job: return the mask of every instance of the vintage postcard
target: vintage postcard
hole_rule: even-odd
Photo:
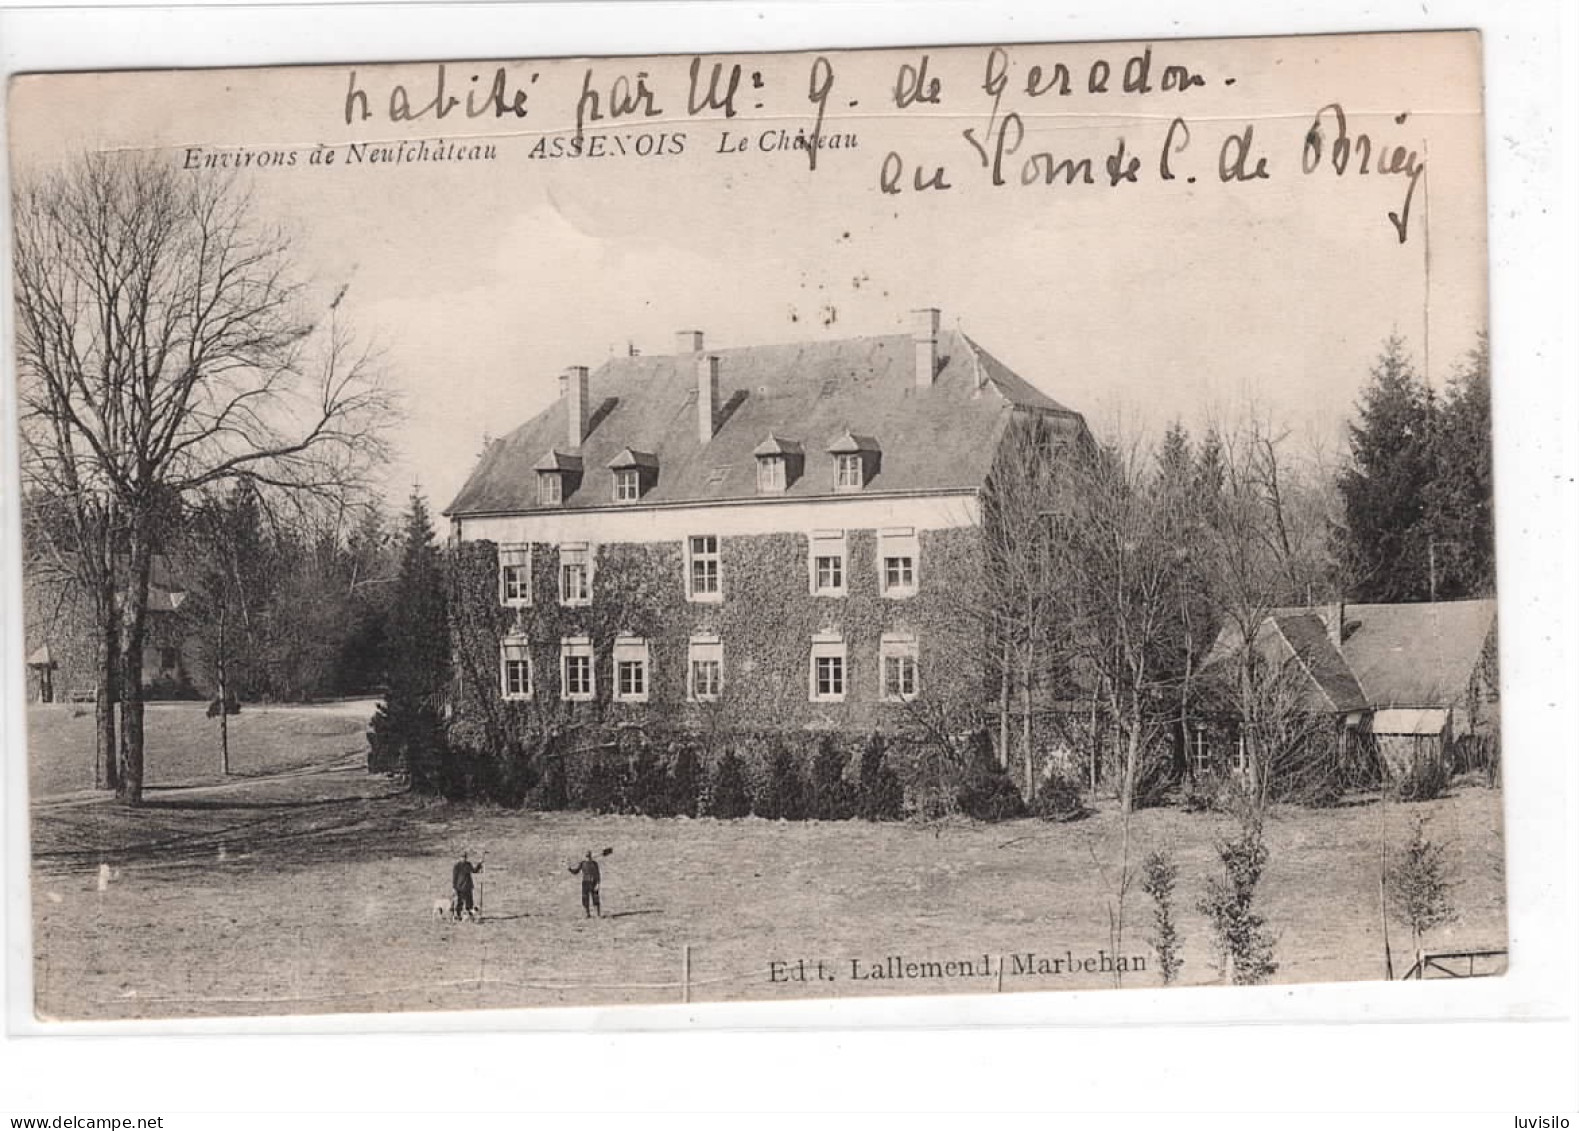
[[[903,48],[875,51],[22,75],[10,87],[13,320],[22,497],[34,1013],[45,1021],[483,1009],[1480,977],[1507,970],[1480,40],[1473,31],[1286,38]]]

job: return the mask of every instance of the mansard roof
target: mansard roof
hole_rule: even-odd
[[[1084,419],[1023,380],[960,331],[939,331],[937,376],[932,387],[916,387],[915,340],[910,333],[610,359],[590,375],[586,405],[592,426],[578,449],[567,450],[567,405],[564,397],[489,447],[446,513],[456,516],[539,511],[533,469],[564,470],[576,451],[586,472],[556,510],[610,506],[612,460],[627,449],[655,455],[660,469],[641,505],[758,499],[755,453],[763,437],[782,431],[811,440],[856,436],[881,438],[882,462],[866,485],[865,494],[963,491],[983,486],[1009,420],[1018,412],[1061,417],[1072,434],[1084,434]],[[807,454],[807,469],[779,498],[835,496],[832,461],[826,454]],[[714,434],[705,444],[698,437],[698,359],[719,358]]]

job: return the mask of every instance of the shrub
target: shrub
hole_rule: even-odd
[[[983,733],[973,737],[971,762],[958,792],[959,809],[972,818],[985,821],[1000,821],[1024,816],[1026,812],[1024,801],[1009,774],[997,764],[991,752],[990,739]]]
[[[1405,773],[1398,778],[1393,787],[1396,798],[1402,802],[1425,801],[1439,798],[1446,794],[1450,781],[1450,774],[1445,758],[1437,757],[1416,758]]]
[[[627,763],[621,785],[620,811],[624,813],[658,817],[673,815],[668,776],[664,765],[657,753],[645,739],[639,739]]]
[[[777,742],[770,757],[766,779],[753,808],[758,815],[767,819],[802,820],[806,817],[805,787],[794,758],[783,744]]]
[[[701,780],[696,752],[688,743],[680,742],[674,751],[672,764],[667,778],[668,808],[671,815],[695,817],[699,808]]]
[[[858,813],[863,819],[875,821],[896,820],[903,816],[903,787],[898,777],[886,763],[886,747],[882,736],[873,734],[863,749],[858,772]]]
[[[733,752],[726,750],[720,757],[714,768],[709,791],[708,815],[723,819],[743,818],[751,814],[751,805],[745,782],[743,767]]]
[[[1056,821],[1072,821],[1090,815],[1083,790],[1079,784],[1060,774],[1055,774],[1045,782],[1029,807],[1030,814],[1041,819]]]
[[[1159,807],[1168,803],[1176,785],[1175,775],[1169,759],[1154,757],[1144,760],[1137,769],[1132,796],[1132,806],[1135,811]]]
[[[1211,877],[1198,908],[1211,924],[1221,969],[1237,985],[1259,984],[1272,975],[1278,968],[1274,955],[1275,941],[1266,929],[1264,919],[1254,911],[1255,890],[1269,857],[1263,841],[1260,825],[1250,820],[1243,825],[1239,837],[1217,843],[1217,851],[1223,866],[1223,875]]]
[[[1411,837],[1400,853],[1389,862],[1386,879],[1389,908],[1398,919],[1409,927],[1415,951],[1421,950],[1425,935],[1435,928],[1455,921],[1458,917],[1451,895],[1452,883],[1445,858],[1446,846],[1434,842],[1425,835],[1426,817],[1415,819]]]
[[[618,811],[621,798],[621,773],[607,753],[599,752],[593,758],[582,786],[579,807],[597,813],[612,813]]]
[[[222,708],[225,715],[233,716],[240,713],[241,705],[234,695],[230,695],[226,699],[222,707],[218,696],[209,701],[206,711],[207,718],[217,718],[221,713]]]
[[[1223,811],[1224,807],[1222,795],[1224,781],[1216,775],[1197,774],[1189,777],[1182,783],[1179,795],[1180,806],[1186,811],[1194,813]]]
[[[821,820],[845,820],[854,815],[856,798],[855,792],[844,778],[847,757],[831,736],[823,736],[819,741],[812,761],[809,812],[810,817]]]
[[[567,809],[570,803],[570,793],[566,760],[557,742],[551,741],[541,753],[539,759],[538,783],[531,801],[534,808],[546,811],[555,811]]]
[[[1177,866],[1168,853],[1159,850],[1149,853],[1142,866],[1142,891],[1153,899],[1153,931],[1149,939],[1156,953],[1163,984],[1170,985],[1174,983],[1184,962],[1180,954],[1180,936],[1174,919],[1173,898],[1178,872]]]
[[[413,791],[440,795],[453,799],[462,796],[469,759],[463,755],[460,759],[449,757],[443,724],[437,712],[425,703],[391,697],[377,706],[368,731],[370,769],[406,770]]]

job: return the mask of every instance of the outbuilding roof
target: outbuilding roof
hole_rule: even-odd
[[[1496,621],[1496,600],[1474,600],[1404,604],[1353,604],[1346,607],[1344,655],[1370,702],[1377,707],[1432,707],[1453,705],[1462,696],[1485,652]]]
[[[1399,604],[1355,604],[1342,606],[1342,644],[1335,644],[1329,618],[1336,616],[1339,606],[1273,609],[1258,629],[1257,647],[1281,664],[1296,656],[1309,680],[1308,692],[1337,711],[1402,708],[1448,708],[1459,701],[1471,685],[1495,627],[1496,603],[1493,599]],[[1225,626],[1208,656],[1207,667],[1229,659],[1239,648],[1239,630]]]
[[[1085,432],[1082,418],[1017,376],[960,331],[939,331],[937,376],[932,387],[916,387],[914,337],[904,334],[611,359],[589,375],[586,405],[592,426],[578,450],[569,447],[565,397],[490,446],[445,514],[458,516],[538,511],[534,470],[563,468],[576,456],[584,473],[557,510],[607,506],[611,497],[609,462],[625,449],[652,454],[659,464],[656,478],[642,504],[758,498],[754,453],[764,437],[781,432],[804,439],[808,467],[782,495],[794,498],[835,494],[834,462],[822,445],[848,436],[874,438],[881,444],[881,462],[867,480],[867,493],[976,490],[985,482],[1004,430],[1015,411],[1032,411],[1064,420],[1071,435]],[[705,444],[698,436],[698,362],[701,357],[719,358],[714,434]]]

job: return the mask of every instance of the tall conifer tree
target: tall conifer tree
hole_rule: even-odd
[[[450,649],[440,554],[425,501],[414,491],[404,521],[404,548],[388,625],[388,691],[372,722],[375,764],[406,769],[414,788],[426,792],[444,792],[451,783],[444,781],[445,752],[443,708],[450,675]]]
[[[1435,406],[1401,339],[1394,335],[1385,343],[1361,399],[1358,422],[1350,424],[1350,466],[1338,477],[1345,515],[1343,556],[1350,575],[1350,595],[1362,601],[1387,602],[1428,600],[1431,595],[1431,545],[1426,498],[1434,474],[1433,433]]]

